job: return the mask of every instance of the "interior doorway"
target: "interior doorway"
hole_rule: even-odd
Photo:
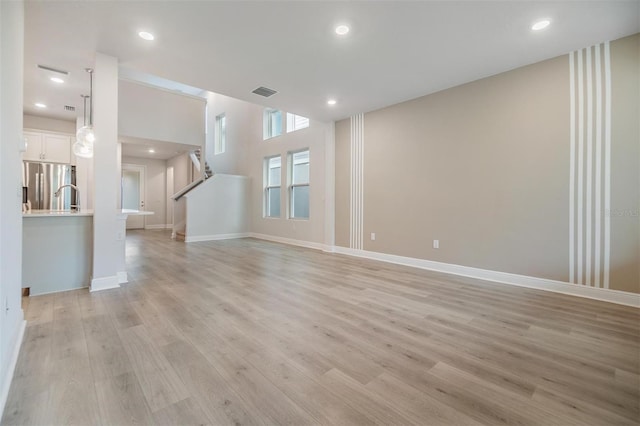
[[[121,183],[122,187],[121,196],[121,204],[123,209],[127,209],[145,211],[145,166],[130,164],[122,164],[122,174]],[[126,229],[144,229],[145,225],[145,216],[139,215],[129,215],[126,224]]]

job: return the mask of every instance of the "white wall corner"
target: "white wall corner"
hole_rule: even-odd
[[[4,410],[7,400],[13,377],[20,351],[26,328],[26,320],[21,319],[19,328],[16,331],[15,336],[12,341],[13,342],[11,354],[7,367],[3,382],[2,382],[0,390],[0,420],[3,416]]]
[[[324,223],[325,227],[324,234],[324,245],[331,248],[335,243],[335,122],[328,124],[325,136],[325,218]]]
[[[119,281],[119,275],[114,275],[114,276],[95,278],[91,280],[91,284],[90,289],[91,292],[99,291],[116,288],[120,288]]]
[[[640,308],[640,294],[587,286],[547,279],[515,274],[432,261],[423,259],[413,258],[335,246],[335,253],[385,262],[445,273],[504,284],[541,290],[598,300],[623,305]]]

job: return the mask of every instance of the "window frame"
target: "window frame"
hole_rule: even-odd
[[[278,154],[265,157],[263,161],[263,200],[263,218],[276,219],[282,218],[282,155]],[[280,158],[280,185],[270,185],[270,160],[275,158]],[[271,189],[278,189],[280,192],[280,197],[279,216],[270,216],[270,200],[269,193]]]
[[[226,113],[223,112],[215,117],[214,143],[214,155],[218,155],[222,154],[226,152]]]
[[[275,108],[265,108],[263,112],[263,140],[267,140],[275,138],[281,136],[283,133],[283,111],[279,109]],[[279,128],[280,132],[278,134],[274,134],[275,129],[273,123],[276,121],[270,118],[275,114],[279,114],[279,118],[280,124]]]
[[[311,215],[310,179],[310,173],[311,169],[310,162],[310,148],[303,148],[287,152],[287,182],[288,186],[287,191],[288,196],[287,205],[287,218],[291,220],[309,220]],[[293,196],[294,188],[301,187],[305,187],[305,186],[309,188],[309,204],[308,209],[309,213],[307,217],[294,217],[294,209]],[[308,158],[307,162],[309,171],[308,178],[306,183],[294,183],[294,155],[303,152],[308,152]]]

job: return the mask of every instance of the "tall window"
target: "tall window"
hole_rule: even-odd
[[[214,154],[221,154],[225,152],[226,148],[226,119],[225,112],[215,117],[215,145]]]
[[[289,217],[295,219],[309,219],[309,150],[302,151],[289,153],[290,184],[289,191]]]
[[[265,158],[264,167],[264,180],[265,184],[264,197],[264,217],[280,217],[281,183],[281,156],[276,156],[274,157]]]
[[[263,139],[266,140],[278,136],[282,134],[282,111],[275,109],[268,108],[264,110],[263,117]]]
[[[287,113],[287,130],[286,128],[287,133],[309,127],[309,118],[301,116],[290,113]]]

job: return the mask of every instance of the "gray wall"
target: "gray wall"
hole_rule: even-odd
[[[570,196],[570,81],[569,56],[565,55],[379,110],[364,114],[364,209],[363,222],[365,250],[558,280],[568,282],[570,260],[569,237],[572,224],[569,218]],[[611,289],[639,292],[640,273],[638,269],[640,225],[637,214],[640,183],[638,161],[638,40],[636,36],[611,43],[612,81],[611,207],[629,213],[629,217],[611,220]],[[350,119],[336,123],[336,245],[349,247],[350,217],[351,140]],[[432,248],[433,239],[440,239],[440,249]],[[376,232],[376,241],[369,239],[372,232]]]

